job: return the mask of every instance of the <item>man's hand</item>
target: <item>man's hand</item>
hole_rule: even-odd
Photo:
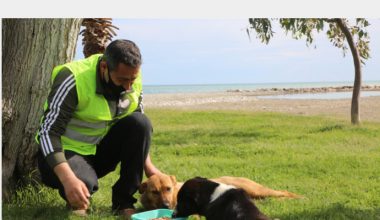
[[[149,153],[146,159],[144,167],[145,173],[145,175],[149,178],[151,176],[155,174],[162,174],[162,173],[159,169],[154,166],[150,158],[150,157]]]
[[[69,203],[73,208],[78,209],[88,209],[88,208],[90,204],[89,200],[90,194],[86,186],[81,180],[77,178],[66,161],[65,163],[61,163],[54,167],[54,172],[56,173],[64,188],[66,197]]]

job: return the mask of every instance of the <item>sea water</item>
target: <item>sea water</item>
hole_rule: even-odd
[[[311,88],[332,87],[349,86],[353,86],[353,82],[299,82],[297,83],[263,83],[241,84],[213,84],[191,85],[144,85],[144,94],[160,94],[167,93],[165,94],[186,93],[193,93],[216,92],[223,92],[231,90],[255,90],[259,89],[284,88]],[[265,96],[259,98],[279,98],[302,99],[334,99],[351,98],[352,94],[351,92],[340,92],[334,93],[335,92],[327,93],[317,93],[291,94],[287,95]],[[376,91],[362,91],[361,94],[362,97],[369,96],[380,96],[380,92]],[[362,85],[380,85],[380,81],[367,81],[362,83]]]

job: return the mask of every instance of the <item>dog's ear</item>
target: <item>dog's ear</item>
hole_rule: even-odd
[[[170,179],[172,180],[174,186],[175,185],[177,184],[176,177],[174,175],[170,175]]]
[[[147,186],[147,182],[145,182],[141,183],[141,185],[139,187],[139,193],[142,194],[146,192]]]
[[[194,198],[195,203],[198,204],[200,203],[200,194],[198,193],[197,192]]]

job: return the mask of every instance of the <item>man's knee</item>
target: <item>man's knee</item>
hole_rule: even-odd
[[[152,125],[149,119],[146,115],[139,112],[135,112],[130,115],[120,120],[120,126],[125,126],[128,130],[128,128],[132,128],[135,131],[144,134],[149,134],[153,131],[152,126]]]
[[[98,182],[97,177],[91,176],[87,176],[89,175],[85,176],[78,177],[86,186],[90,194],[91,194],[95,193],[98,189]]]
[[[98,178],[96,173],[93,167],[92,166],[83,156],[75,154],[75,153],[68,152],[66,153],[67,161],[75,174],[87,187],[90,193],[91,194],[92,194],[98,190]]]

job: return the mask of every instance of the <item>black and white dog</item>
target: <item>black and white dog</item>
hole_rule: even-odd
[[[259,211],[259,210],[250,199],[244,190],[236,188],[232,186],[213,182],[205,178],[200,177],[196,177],[185,182],[178,193],[177,200],[177,205],[173,214],[173,217],[185,217],[193,214],[197,214],[205,216],[207,220],[269,220],[269,218]]]

